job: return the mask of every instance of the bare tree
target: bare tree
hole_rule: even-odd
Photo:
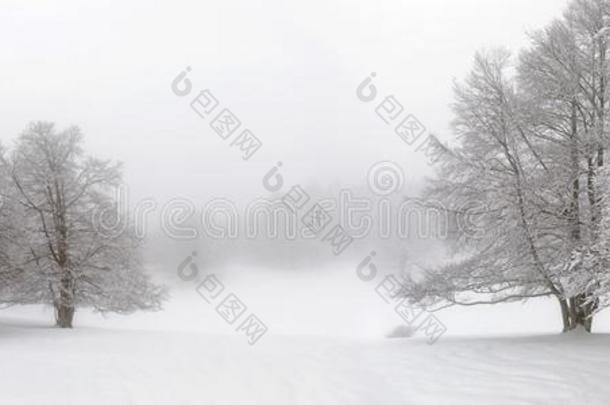
[[[76,307],[91,307],[98,311],[128,313],[138,309],[151,310],[159,308],[164,295],[164,289],[152,284],[143,270],[138,257],[138,241],[128,229],[114,236],[103,233],[95,220],[97,212],[107,212],[112,205],[111,190],[121,182],[120,165],[86,156],[82,148],[82,135],[77,127],[58,132],[51,123],[37,122],[31,124],[20,137],[9,161],[10,175],[17,202],[24,208],[23,227],[27,233],[28,259],[19,270],[17,286],[8,297],[0,297],[6,303],[46,303],[54,305],[57,326],[64,328],[72,327]]]
[[[19,269],[22,268],[24,256],[25,234],[23,227],[24,211],[14,198],[14,189],[11,184],[9,168],[4,159],[5,151],[1,144],[0,147],[0,302],[6,302],[16,284],[16,279],[19,274]]]
[[[508,74],[511,56],[504,49],[477,54],[474,67],[464,84],[456,84],[455,91],[456,96],[454,129],[461,142],[461,147],[443,150],[439,178],[433,181],[428,191],[429,196],[441,201],[458,219],[459,227],[455,247],[461,254],[460,259],[427,274],[423,282],[407,284],[405,293],[414,300],[436,310],[452,305],[465,305],[492,304],[535,297],[550,296],[562,297],[563,286],[555,274],[551,249],[555,242],[545,223],[537,215],[542,196],[537,192],[540,176],[549,170],[537,144],[532,140],[527,125],[524,101],[515,90],[512,76]]]
[[[442,198],[458,218],[474,220],[476,231],[474,238],[469,229],[459,228],[456,248],[462,257],[435,271],[430,271],[420,283],[406,283],[406,293],[414,300],[439,308],[449,305],[489,304],[545,296],[554,296],[559,302],[565,332],[580,326],[591,332],[594,313],[608,305],[610,252],[610,224],[606,182],[608,178],[604,157],[608,142],[607,126],[608,114],[608,35],[610,31],[610,3],[606,0],[573,0],[562,18],[531,37],[531,47],[522,54],[514,71],[508,53],[500,51],[477,55],[474,68],[464,83],[456,86],[455,129],[459,144],[457,148],[443,150],[439,179],[432,182],[430,191],[437,199]],[[477,210],[466,204],[478,200]]]

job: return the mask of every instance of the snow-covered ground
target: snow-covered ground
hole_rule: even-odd
[[[75,330],[52,329],[50,311],[36,306],[15,308],[0,312],[0,404],[342,404],[608,404],[610,396],[610,334],[558,336],[558,322],[552,301],[442,312],[438,316],[447,326],[448,334],[432,346],[420,335],[410,339],[387,339],[382,336],[401,321],[371,288],[345,271],[281,277],[260,271],[238,277],[230,272],[221,276],[228,290],[235,292],[269,327],[269,332],[254,346],[247,345],[245,337],[224,322],[212,308],[195,293],[195,284],[174,288],[174,296],[164,312],[105,318],[82,311],[77,314]]]
[[[610,336],[540,336],[528,338],[496,338],[484,339],[450,338],[431,346],[418,340],[360,340],[312,337],[271,336],[252,347],[243,344],[239,336],[212,335],[199,332],[171,332],[84,328],[69,331],[44,328],[37,324],[4,322],[0,326],[0,402],[4,404],[333,404],[550,404],[607,404],[610,397]]]

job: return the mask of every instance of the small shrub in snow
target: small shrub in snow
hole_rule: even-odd
[[[400,325],[396,327],[395,327],[391,332],[386,335],[386,338],[407,338],[412,337],[415,333],[415,329],[407,325]]]

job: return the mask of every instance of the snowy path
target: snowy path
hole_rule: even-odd
[[[604,404],[610,401],[610,336],[549,336],[507,339],[445,339],[432,346],[417,340],[348,340],[311,337],[268,336],[252,348],[238,335],[208,335],[198,332],[159,332],[81,328],[69,331],[45,328],[31,324],[15,325],[15,321],[4,321],[0,319],[0,403],[5,404],[272,404],[350,404],[562,404]]]

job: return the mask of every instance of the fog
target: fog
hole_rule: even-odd
[[[39,2],[3,1],[0,25],[2,79],[0,83],[0,140],[8,146],[30,120],[55,121],[60,128],[77,124],[84,132],[89,153],[124,162],[128,206],[134,207],[146,199],[158,204],[148,220],[151,263],[163,259],[173,263],[185,252],[205,246],[218,253],[217,242],[205,242],[202,234],[191,242],[168,240],[160,230],[162,206],[175,199],[191,201],[198,215],[188,220],[198,223],[202,207],[216,199],[228,199],[243,207],[254,200],[273,196],[262,184],[263,176],[280,161],[286,189],[295,184],[335,200],[342,188],[367,193],[367,173],[376,162],[391,161],[399,165],[405,179],[394,195],[396,201],[419,195],[424,178],[433,173],[426,156],[414,145],[405,144],[375,112],[377,103],[363,103],[356,95],[357,86],[373,72],[379,100],[392,95],[425,126],[427,132],[449,139],[453,79],[462,77],[471,65],[474,52],[483,47],[502,45],[516,50],[525,44],[527,31],[545,25],[565,1],[411,1],[360,2],[330,0],[301,2],[245,1],[152,3],[143,1],[125,3]],[[195,94],[206,88],[262,142],[262,148],[248,161],[210,128],[209,121],[199,117],[189,105]],[[193,89],[191,96],[180,98],[171,91],[171,82],[188,66]],[[410,237],[405,243],[416,247],[418,238]],[[372,249],[362,242],[357,254]]]
[[[609,164],[610,0],[184,0],[164,1],[0,0],[0,360],[0,404],[333,404],[419,404],[610,403],[610,272],[610,175]]]

